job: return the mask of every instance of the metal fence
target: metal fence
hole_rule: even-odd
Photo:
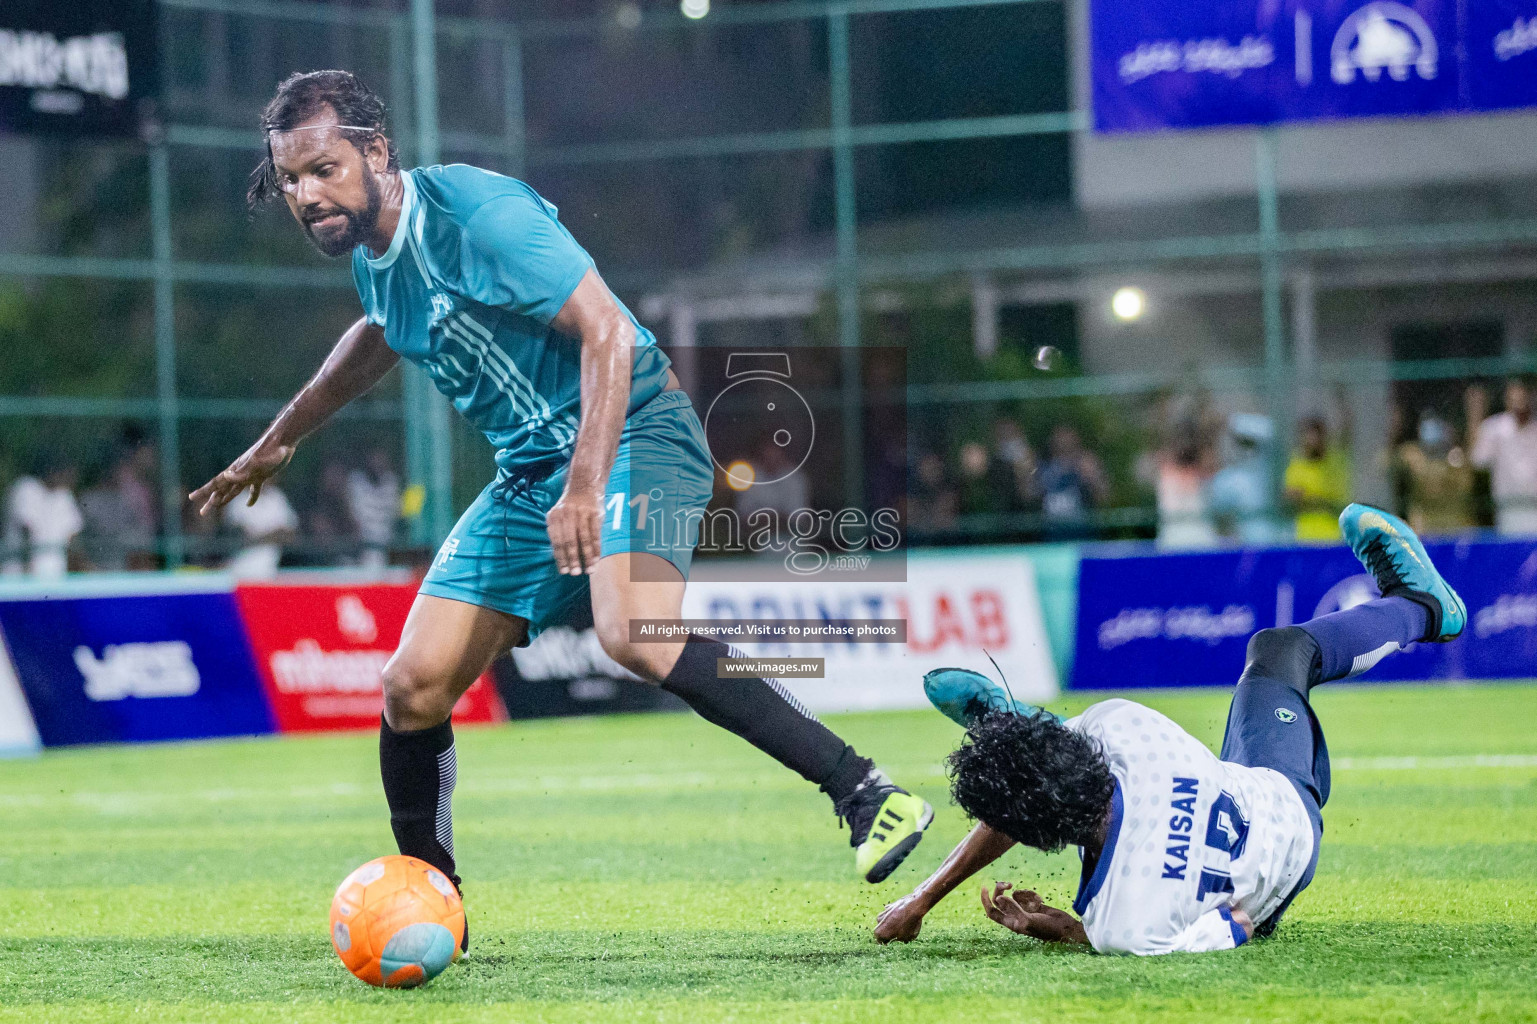
[[[1258,298],[1263,335],[1258,359],[1244,366],[1185,366],[1173,361],[1125,372],[918,380],[908,392],[916,422],[948,409],[1095,397],[1111,403],[1179,388],[1254,393],[1284,432],[1273,453],[1278,474],[1299,389],[1325,385],[1461,379],[1533,368],[1530,355],[1514,349],[1491,356],[1392,362],[1379,358],[1318,363],[1296,350],[1305,326],[1286,313],[1291,271],[1304,261],[1370,257],[1402,262],[1406,285],[1419,262],[1525,252],[1537,242],[1537,217],[1509,209],[1353,224],[1285,223],[1275,131],[1253,131],[1253,195],[1236,200],[1242,215],[1105,233],[1043,230],[996,245],[955,245],[941,238],[876,244],[860,216],[860,153],[875,148],[1032,137],[1069,139],[1088,130],[1085,113],[1070,108],[873,123],[856,118],[857,34],[863,20],[995,7],[1055,6],[1060,0],[803,0],[719,5],[703,19],[625,4],[610,17],[509,22],[435,16],[432,0],[411,0],[408,11],[266,0],[160,0],[166,89],[164,129],[141,145],[107,146],[117,161],[144,162],[147,248],[129,252],[0,252],[0,274],[21,278],[125,283],[150,289],[153,388],[146,393],[0,395],[0,420],[150,420],[158,429],[165,560],[179,566],[187,554],[180,500],[192,474],[235,452],[209,452],[217,430],[248,430],[280,408],[279,394],[258,398],[187,353],[239,295],[254,306],[245,317],[285,316],[303,342],[270,356],[296,384],[347,315],[350,276],[225,215],[222,228],[188,227],[202,201],[178,202],[178,168],[213,168],[226,194],[239,192],[227,160],[253,158],[261,145],[250,102],[286,72],[312,63],[364,65],[384,84],[405,161],[426,164],[454,154],[542,183],[596,167],[651,173],[683,161],[825,153],[831,164],[831,252],[754,276],[758,292],[784,295],[797,288],[829,299],[786,315],[825,318],[830,336],[853,356],[887,296],[922,287],[928,296],[903,301],[965,307],[971,320],[999,277],[1016,276],[1020,296],[1073,296],[1052,282],[1131,269],[1213,274],[1237,267],[1254,278],[1232,288]],[[686,41],[704,33],[761,32],[784,25],[814,25],[826,99],[799,124],[565,141],[529,134],[530,77],[558,78],[560,50],[615,36]],[[347,415],[401,432],[409,482],[425,487],[426,505],[414,539],[427,544],[445,535],[482,458],[457,452],[447,408],[423,374],[406,370],[400,390],[358,403]],[[699,303],[678,303],[678,274],[616,259],[600,266],[621,293],[653,298],[648,308],[668,321],[661,335],[675,345],[699,344]],[[224,81],[256,82],[237,104],[206,104],[210,62],[187,59],[217,25]],[[267,48],[252,45],[246,66],[234,67],[229,33],[258,24],[281,25],[290,34]],[[439,87],[471,49],[481,78],[470,97]],[[857,491],[868,461],[863,438],[845,447],[845,484]],[[1107,523],[1147,525],[1149,510],[1110,512]],[[864,401],[854,383],[842,395],[849,410]],[[212,382],[207,390],[189,389],[188,377]]]

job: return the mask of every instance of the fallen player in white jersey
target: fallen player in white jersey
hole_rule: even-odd
[[[1345,536],[1379,585],[1381,599],[1296,626],[1261,630],[1250,640],[1247,663],[1235,690],[1220,758],[1161,713],[1127,700],[1107,700],[1064,722],[1039,709],[1017,704],[994,683],[966,669],[940,669],[925,678],[925,688],[938,708],[968,729],[965,742],[949,759],[954,800],[979,823],[938,870],[911,894],[885,907],[874,933],[879,942],[914,940],[928,911],[952,890],[1018,843],[1049,852],[1078,845],[1084,863],[1073,915],[1005,883],[983,886],[980,899],[989,918],[1014,931],[1046,941],[1087,944],[1099,952],[1146,955],[1231,949],[1272,932],[1292,900],[1312,881],[1322,834],[1321,808],[1329,796],[1329,755],[1307,695],[1314,684],[1356,675],[1413,642],[1446,642],[1459,636],[1467,619],[1464,604],[1434,568],[1414,532],[1398,518],[1369,506],[1350,505],[1340,517]]]

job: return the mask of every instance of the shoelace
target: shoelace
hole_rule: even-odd
[[[1381,592],[1385,595],[1391,588],[1404,585],[1402,568],[1396,556],[1390,553],[1381,536],[1372,538],[1363,549],[1362,555],[1368,564]]]
[[[839,824],[840,830],[847,824],[852,833],[855,829],[856,822],[853,812],[861,807],[863,803],[862,796],[867,789],[878,789],[889,784],[889,780],[882,775],[876,775],[868,778],[846,797],[836,803],[834,808]],[[879,804],[870,813],[872,825]]]

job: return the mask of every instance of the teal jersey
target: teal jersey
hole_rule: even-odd
[[[353,251],[353,276],[368,321],[383,326],[388,346],[423,369],[463,416],[490,439],[502,477],[532,462],[569,461],[580,418],[580,343],[549,326],[594,262],[557,218],[557,209],[521,181],[466,165],[456,164],[402,171],[404,191],[400,221],[387,251],[375,259],[363,245]],[[636,330],[629,412],[633,413],[665,388],[670,364],[653,337],[626,309]]]

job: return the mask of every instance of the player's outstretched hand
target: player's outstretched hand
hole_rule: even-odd
[[[1027,890],[1011,894],[1011,883],[997,882],[991,888],[985,884],[981,887],[981,902],[989,919],[1013,931],[1045,941],[1075,944],[1087,944],[1088,940],[1080,921],[1065,912],[1045,904],[1037,893]]]
[[[295,450],[295,446],[259,441],[225,470],[189,495],[189,500],[199,507],[200,515],[206,515],[225,506],[249,487],[250,493],[247,505],[253,505],[258,500],[263,484],[291,460]]]
[[[1013,887],[1011,883],[996,882],[990,887],[984,882],[980,892],[983,909],[992,921],[1021,934],[1030,934],[1031,918],[1041,909],[1041,899],[1034,892],[1026,891],[1014,896],[1008,894]]]
[[[546,515],[547,529],[560,573],[577,575],[592,572],[601,556],[600,543],[603,512],[603,496],[601,492],[591,493],[568,488]]]
[[[919,934],[927,908],[919,893],[915,892],[886,905],[878,918],[874,936],[878,943],[885,944],[895,941],[902,942],[912,942]]]

